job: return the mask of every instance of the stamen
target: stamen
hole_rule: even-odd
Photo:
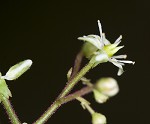
[[[102,27],[100,21],[98,19],[98,25],[100,34],[101,40],[102,38]]]
[[[111,58],[122,59],[122,58],[125,59],[127,58],[127,55],[116,55],[118,56],[114,56]]]
[[[127,60],[117,60],[118,62],[131,64],[135,64],[135,62]]]
[[[115,40],[114,44],[118,44],[119,46],[120,41],[121,43],[122,35],[120,35],[116,41]]]

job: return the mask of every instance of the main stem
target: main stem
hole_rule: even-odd
[[[45,112],[36,122],[33,123],[36,124],[44,124],[53,114],[61,105],[63,103],[59,101],[59,99],[66,96],[72,89],[78,81],[80,81],[81,78],[91,69],[94,64],[94,63],[90,61],[86,66],[82,68],[80,72],[68,83],[67,84],[66,86],[58,97],[57,99]]]
[[[1,101],[6,111],[6,113],[7,113],[12,124],[21,124],[21,123],[18,118],[16,114],[15,113],[15,112],[12,107],[10,101],[2,95],[1,96]]]

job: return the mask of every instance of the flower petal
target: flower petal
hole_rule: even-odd
[[[86,41],[92,44],[99,49],[102,49],[103,45],[103,43],[101,41],[100,43],[99,36],[89,35],[91,36],[85,36],[77,38],[80,40]]]
[[[100,40],[100,36],[96,35],[95,35],[91,34],[93,35],[89,35],[86,37],[94,38]]]
[[[97,43],[99,47],[99,49],[102,49],[103,48],[105,44],[104,45],[104,41],[103,37],[101,37],[97,35],[88,35],[87,37],[93,38],[97,40]]]
[[[109,61],[119,68],[117,75],[120,76],[124,71],[122,65],[125,65],[122,63],[117,62],[117,60],[115,59],[112,60],[111,58]]]

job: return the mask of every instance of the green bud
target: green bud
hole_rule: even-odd
[[[94,53],[99,49],[92,44],[88,42],[85,42],[82,49],[83,53],[84,54],[86,58],[90,59],[92,56],[93,54],[94,56]]]
[[[99,79],[95,85],[95,87],[98,91],[107,96],[111,97],[115,95],[119,92],[119,87],[116,80],[112,78],[108,77],[109,78],[101,78],[100,81]]]
[[[14,80],[21,76],[21,75],[29,69],[32,64],[32,61],[30,60],[25,60],[11,67],[8,71],[5,76],[2,77],[5,79],[10,80]]]
[[[92,124],[106,124],[106,117],[103,115],[99,113],[95,112],[96,113],[92,114]]]
[[[93,90],[95,100],[97,101],[95,102],[102,103],[103,103],[107,101],[109,97],[103,94],[97,90]]]
[[[8,100],[10,96],[11,98],[12,96],[12,95],[9,89],[8,88],[8,87],[4,79],[1,79],[1,77],[0,78],[0,94],[7,98]],[[1,103],[1,98],[0,101]],[[1,72],[0,74],[1,75]]]

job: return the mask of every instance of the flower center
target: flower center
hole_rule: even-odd
[[[124,46],[118,46],[118,48],[116,44],[111,44],[109,45],[105,45],[102,50],[109,56],[107,57],[112,57],[117,51],[123,47]]]

